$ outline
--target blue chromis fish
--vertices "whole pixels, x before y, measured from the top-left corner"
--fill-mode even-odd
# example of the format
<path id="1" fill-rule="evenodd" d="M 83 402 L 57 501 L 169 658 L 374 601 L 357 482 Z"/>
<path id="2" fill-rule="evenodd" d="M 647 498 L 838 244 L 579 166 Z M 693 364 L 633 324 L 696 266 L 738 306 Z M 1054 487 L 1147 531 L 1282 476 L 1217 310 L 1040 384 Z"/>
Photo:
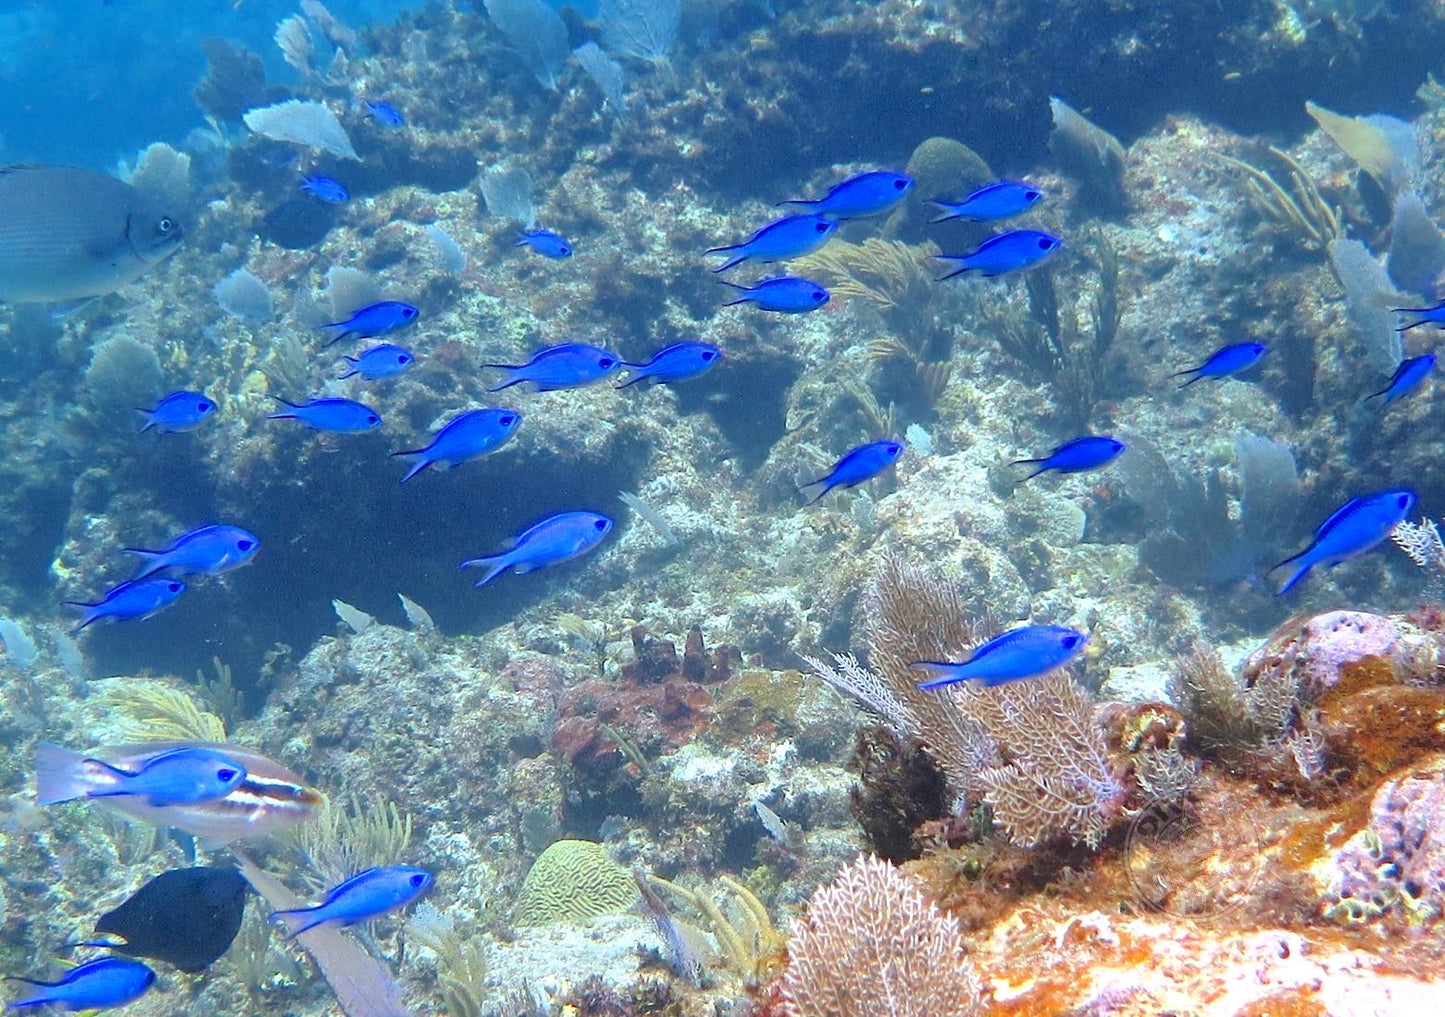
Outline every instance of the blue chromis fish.
<path id="1" fill-rule="evenodd" d="M 622 367 L 632 372 L 632 376 L 617 388 L 624 388 L 646 381 L 665 384 L 696 378 L 717 365 L 722 360 L 722 353 L 716 346 L 701 342 L 681 342 L 668 345 L 654 354 L 646 364 L 622 363 Z"/>
<path id="2" fill-rule="evenodd" d="M 338 204 L 346 202 L 350 196 L 346 188 L 340 183 L 332 178 L 324 176 L 306 176 L 298 186 L 298 189 L 309 193 L 320 200 L 329 203 Z"/>
<path id="3" fill-rule="evenodd" d="M 169 570 L 175 575 L 201 575 L 216 576 L 248 564 L 260 548 L 260 539 L 254 534 L 239 527 L 223 524 L 208 524 L 192 530 L 178 537 L 164 551 L 131 547 L 123 548 L 124 552 L 141 559 L 141 566 L 132 582 Z"/>
<path id="4" fill-rule="evenodd" d="M 825 215 L 834 220 L 847 220 L 880 214 L 893 208 L 908 195 L 914 184 L 914 179 L 908 175 L 887 171 L 867 171 L 855 175 L 835 184 L 823 198 L 814 200 L 801 199 L 785 201 L 780 205 L 799 206 L 814 214 Z"/>
<path id="5" fill-rule="evenodd" d="M 402 479 L 402 484 L 430 466 L 445 470 L 496 451 L 516 433 L 522 420 L 522 414 L 510 408 L 487 408 L 464 412 L 452 418 L 435 434 L 429 445 L 419 449 L 395 452 L 393 456 L 414 457 L 414 461 Z"/>
<path id="6" fill-rule="evenodd" d="M 1385 540 L 1399 523 L 1409 514 L 1416 500 L 1414 492 L 1407 489 L 1392 489 L 1351 499 L 1321 524 L 1308 547 L 1303 551 L 1275 565 L 1270 572 L 1292 563 L 1297 568 L 1276 593 L 1283 594 L 1295 586 L 1316 566 L 1330 567 L 1368 551 Z"/>
<path id="7" fill-rule="evenodd" d="M 816 310 L 829 302 L 831 296 L 826 288 L 812 281 L 798 277 L 780 276 L 763 280 L 750 287 L 721 280 L 724 284 L 742 292 L 742 296 L 727 302 L 722 306 L 732 306 L 745 303 L 753 303 L 762 310 L 779 313 L 798 314 Z"/>
<path id="8" fill-rule="evenodd" d="M 821 248 L 831 237 L 837 228 L 837 223 L 821 214 L 785 216 L 763 227 L 742 243 L 709 249 L 706 253 L 730 253 L 730 257 L 712 272 L 721 272 L 750 259 L 766 262 L 782 261 L 803 256 Z"/>
<path id="9" fill-rule="evenodd" d="M 136 412 L 142 415 L 143 423 L 141 433 L 154 428 L 160 433 L 179 433 L 197 428 L 213 417 L 218 405 L 202 392 L 179 390 L 163 396 L 152 409 L 137 408 Z"/>
<path id="10" fill-rule="evenodd" d="M 244 764 L 213 748 L 192 746 L 176 748 L 150 756 L 132 770 L 97 759 L 85 757 L 57 745 L 42 742 L 37 745 L 37 803 L 47 805 L 84 798 L 134 797 L 152 808 L 199 804 L 225 798 L 248 777 Z"/>
<path id="11" fill-rule="evenodd" d="M 1411 393 L 1422 385 L 1435 367 L 1436 358 L 1432 353 L 1405 359 L 1397 367 L 1390 381 L 1384 388 L 1371 394 L 1368 398 L 1381 397 L 1384 406 Z"/>
<path id="12" fill-rule="evenodd" d="M 188 588 L 180 580 L 155 577 L 120 584 L 110 590 L 97 602 L 64 602 L 69 606 L 83 610 L 82 619 L 72 632 L 78 632 L 96 622 L 143 620 L 151 617 L 173 604 Z"/>
<path id="13" fill-rule="evenodd" d="M 352 366 L 339 378 L 344 379 L 359 375 L 365 382 L 397 376 L 413 364 L 415 358 L 408 350 L 394 344 L 384 343 L 366 350 L 356 357 L 345 356 L 344 359 Z"/>
<path id="14" fill-rule="evenodd" d="M 1407 331 L 1424 324 L 1445 325 L 1445 299 L 1428 308 L 1392 308 L 1392 312 L 1417 315 L 1417 319 L 1397 327 L 1395 331 Z"/>
<path id="15" fill-rule="evenodd" d="M 400 330 L 414 323 L 419 318 L 419 311 L 415 306 L 401 301 L 381 301 L 359 308 L 345 320 L 317 326 L 322 330 L 334 330 L 326 346 L 345 340 L 355 338 L 373 338 Z"/>
<path id="16" fill-rule="evenodd" d="M 10 1008 L 18 1009 L 52 1005 L 64 1012 L 113 1008 L 128 1004 L 143 996 L 156 980 L 156 973 L 140 961 L 107 956 L 81 964 L 69 970 L 58 981 L 48 982 L 15 976 L 10 978 L 34 986 L 36 990 L 6 1005 Z"/>
<path id="17" fill-rule="evenodd" d="M 115 291 L 138 278 L 178 249 L 185 233 L 173 210 L 161 208 L 155 199 L 110 176 L 78 168 L 49 165 L 0 166 L 0 302 L 68 302 L 78 304 Z"/>
<path id="18" fill-rule="evenodd" d="M 936 259 L 957 263 L 958 267 L 942 276 L 938 282 L 975 270 L 988 279 L 1035 267 L 1056 253 L 1062 245 L 1060 239 L 1045 232 L 1032 230 L 1015 230 L 1001 233 L 985 241 L 971 253 L 964 255 L 934 255 Z"/>
<path id="19" fill-rule="evenodd" d="M 1087 471 L 1107 465 L 1126 450 L 1125 444 L 1110 436 L 1082 436 L 1057 447 L 1045 458 L 1015 460 L 1009 465 L 1038 465 L 1037 469 L 1024 479 L 1029 480 L 1051 470 L 1066 474 Z"/>
<path id="20" fill-rule="evenodd" d="M 196 742 L 156 742 L 99 749 L 83 754 L 40 742 L 36 749 L 37 799 L 68 800 L 73 790 L 115 780 L 112 769 L 138 773 L 154 758 L 181 749 L 209 749 L 245 768 L 246 777 L 224 797 L 211 801 L 156 807 L 137 795 L 86 799 L 160 827 L 174 827 L 201 839 L 208 845 L 223 845 L 242 838 L 263 837 L 314 817 L 323 802 L 320 793 L 291 770 L 242 746 Z"/>
<path id="21" fill-rule="evenodd" d="M 488 390 L 493 393 L 528 381 L 535 384 L 537 393 L 585 386 L 600 381 L 621 369 L 622 361 L 618 356 L 602 348 L 580 343 L 569 343 L 544 347 L 534 352 L 524 365 L 498 364 L 494 363 L 483 366 L 510 371 L 504 380 Z"/>
<path id="22" fill-rule="evenodd" d="M 525 530 L 515 538 L 512 546 L 504 552 L 461 562 L 460 569 L 484 568 L 484 575 L 473 584 L 478 589 L 510 568 L 517 574 L 523 574 L 575 559 L 594 549 L 613 528 L 613 521 L 607 516 L 588 511 L 570 511 L 556 514 L 543 519 Z"/>
<path id="23" fill-rule="evenodd" d="M 1198 381 L 1208 379 L 1220 379 L 1247 371 L 1262 359 L 1268 352 L 1268 346 L 1258 342 L 1249 341 L 1225 345 L 1217 350 L 1198 366 L 1171 374 L 1170 377 L 1190 377 L 1179 388 L 1188 387 Z"/>
<path id="24" fill-rule="evenodd" d="M 359 402 L 337 398 L 326 398 L 314 399 L 300 405 L 275 397 L 288 410 L 268 415 L 267 419 L 295 419 L 314 430 L 341 433 L 360 433 L 369 431 L 381 425 L 382 419 L 376 411 Z"/>
<path id="25" fill-rule="evenodd" d="M 564 259 L 573 255 L 573 248 L 561 235 L 549 230 L 533 230 L 520 235 L 513 246 L 529 246 L 537 253 L 550 259 Z"/>
<path id="26" fill-rule="evenodd" d="M 409 866 L 396 865 L 366 869 L 327 891 L 321 903 L 313 906 L 272 912 L 268 917 L 287 926 L 286 940 L 312 929 L 324 925 L 340 928 L 353 926 L 406 906 L 424 894 L 433 883 L 433 877 L 426 870 Z"/>
<path id="27" fill-rule="evenodd" d="M 822 490 L 807 503 L 812 504 L 837 487 L 850 488 L 876 476 L 894 464 L 901 455 L 904 447 L 902 443 L 890 440 L 881 440 L 859 446 L 849 451 L 838 461 L 827 475 L 801 487 L 800 492 L 819 485 Z"/>
<path id="28" fill-rule="evenodd" d="M 404 126 L 406 122 L 404 116 L 390 103 L 384 100 L 374 102 L 363 100 L 363 104 L 370 115 L 379 122 L 388 127 L 397 128 Z"/>
<path id="29" fill-rule="evenodd" d="M 1012 217 L 1027 211 L 1044 198 L 1046 194 L 1039 188 L 1022 181 L 1001 180 L 985 185 L 974 191 L 960 202 L 952 202 L 936 199 L 929 202 L 942 210 L 943 214 L 930 221 L 936 223 L 958 219 L 975 222 L 992 222 Z"/>
<path id="30" fill-rule="evenodd" d="M 1068 664 L 1083 651 L 1088 638 L 1083 632 L 1063 626 L 1031 625 L 1012 630 L 993 637 L 972 651 L 967 660 L 960 662 L 920 661 L 910 664 L 913 668 L 934 673 L 935 677 L 918 685 L 921 690 L 929 690 L 975 679 L 985 688 L 1042 675 Z"/>

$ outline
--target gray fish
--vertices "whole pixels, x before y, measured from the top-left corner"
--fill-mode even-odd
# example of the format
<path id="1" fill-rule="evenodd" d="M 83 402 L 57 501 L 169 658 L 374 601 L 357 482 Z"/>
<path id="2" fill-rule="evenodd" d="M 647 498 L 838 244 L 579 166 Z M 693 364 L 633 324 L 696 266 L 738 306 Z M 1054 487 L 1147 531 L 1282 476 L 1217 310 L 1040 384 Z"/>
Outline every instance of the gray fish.
<path id="1" fill-rule="evenodd" d="M 0 166 L 0 302 L 84 302 L 110 293 L 131 282 L 177 249 L 185 232 L 176 218 L 130 185 L 103 174 L 72 167 L 41 165 Z"/>

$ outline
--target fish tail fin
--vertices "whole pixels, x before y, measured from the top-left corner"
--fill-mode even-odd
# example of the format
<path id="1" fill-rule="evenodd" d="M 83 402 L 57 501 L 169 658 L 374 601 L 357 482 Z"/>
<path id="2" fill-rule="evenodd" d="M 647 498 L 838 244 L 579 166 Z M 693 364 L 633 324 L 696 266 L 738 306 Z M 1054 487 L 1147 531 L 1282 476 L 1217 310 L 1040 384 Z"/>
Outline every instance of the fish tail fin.
<path id="1" fill-rule="evenodd" d="M 936 199 L 929 199 L 927 203 L 943 210 L 944 214 L 936 218 L 929 220 L 930 224 L 937 223 L 963 218 L 961 214 L 954 210 L 950 204 Z"/>
<path id="2" fill-rule="evenodd" d="M 280 412 L 269 414 L 266 419 L 299 419 L 297 414 L 289 412 Z M 299 409 L 298 405 L 290 402 L 283 398 L 278 396 L 272 396 L 276 401 L 291 410 Z"/>
<path id="3" fill-rule="evenodd" d="M 481 578 L 474 583 L 474 588 L 479 588 L 487 584 L 514 564 L 507 551 L 495 555 L 466 560 L 460 564 L 459 568 L 464 571 L 473 568 L 480 568 L 485 570 Z"/>
<path id="4" fill-rule="evenodd" d="M 1026 465 L 1034 465 L 1046 462 L 1046 459 L 1033 458 L 1031 459 L 1027 458 L 1010 462 L 1009 466 Z M 1030 480 L 1044 472 L 1046 472 L 1046 468 L 1039 468 L 1025 477 L 1023 482 Z"/>
<path id="5" fill-rule="evenodd" d="M 746 253 L 739 253 L 732 256 L 720 266 L 710 269 L 714 273 L 719 273 L 727 270 L 745 261 L 750 256 Z M 729 247 L 712 249 L 706 253 L 723 252 L 737 250 L 740 245 L 736 245 Z"/>
<path id="6" fill-rule="evenodd" d="M 134 412 L 140 415 L 142 425 L 137 433 L 142 434 L 157 425 L 153 411 L 141 408 L 134 408 Z"/>
<path id="7" fill-rule="evenodd" d="M 1313 563 L 1300 566 L 1285 582 L 1276 592 L 1277 597 L 1283 595 L 1304 579 L 1307 574 L 1312 570 Z"/>
<path id="8" fill-rule="evenodd" d="M 962 263 L 964 260 L 964 256 L 934 255 L 936 259 L 944 261 L 955 261 L 960 262 L 960 266 L 934 280 L 937 282 L 942 282 L 973 270 L 972 266 Z"/>
<path id="9" fill-rule="evenodd" d="M 99 615 L 94 613 L 95 609 L 99 607 L 99 603 L 63 601 L 63 605 L 77 610 L 81 613 L 82 617 L 78 624 L 70 630 L 70 635 L 75 635 L 99 619 Z"/>
<path id="10" fill-rule="evenodd" d="M 528 379 L 520 377 L 510 377 L 487 389 L 488 392 L 496 392 L 501 391 L 514 385 L 520 384 Z M 521 369 L 519 365 L 499 364 L 484 364 L 483 367 L 501 369 L 515 372 Z"/>
<path id="11" fill-rule="evenodd" d="M 327 348 L 357 334 L 355 332 L 347 328 L 344 323 L 331 323 L 318 327 L 323 331 L 330 329 L 340 329 L 327 342 L 323 344 L 323 348 Z"/>
<path id="12" fill-rule="evenodd" d="M 927 661 L 910 662 L 910 668 L 931 673 L 935 676 L 918 684 L 918 688 L 923 691 L 928 691 L 968 680 L 956 674 L 956 666 L 947 662 Z"/>
<path id="13" fill-rule="evenodd" d="M 282 940 L 290 940 L 327 920 L 325 915 L 319 913 L 320 908 L 299 908 L 272 912 L 268 916 L 268 921 L 280 921 L 287 930 Z"/>
<path id="14" fill-rule="evenodd" d="M 1180 377 L 1187 374 L 1194 375 L 1182 384 L 1177 387 L 1181 390 L 1201 380 L 1205 377 L 1202 373 L 1196 373 L 1197 369 L 1187 371 L 1174 373 L 1171 377 Z"/>
<path id="15" fill-rule="evenodd" d="M 36 799 L 38 804 L 47 805 L 70 801 L 87 795 L 92 786 L 84 771 L 86 757 L 82 754 L 48 742 L 38 742 L 35 749 Z"/>
<path id="16" fill-rule="evenodd" d="M 424 458 L 424 454 L 428 449 L 407 450 L 391 453 L 391 457 L 406 457 L 415 456 L 422 457 L 410 465 L 408 470 L 399 483 L 405 483 L 417 474 L 431 465 L 431 460 Z"/>
<path id="17" fill-rule="evenodd" d="M 806 199 L 791 199 L 775 203 L 774 207 L 780 207 L 797 206 L 810 207 L 820 204 L 820 200 Z"/>
<path id="18" fill-rule="evenodd" d="M 827 476 L 798 487 L 799 493 L 806 493 L 809 488 L 821 485 L 821 489 L 818 494 L 809 499 L 805 505 L 810 505 L 814 504 L 831 491 L 835 485 L 829 485 Z"/>
<path id="19" fill-rule="evenodd" d="M 165 552 L 156 551 L 142 548 L 124 547 L 121 552 L 137 557 L 141 560 L 141 570 L 132 578 L 132 582 L 146 577 L 159 571 L 165 567 L 156 564 L 157 560 L 163 557 Z"/>
<path id="20" fill-rule="evenodd" d="M 357 369 L 352 369 L 339 376 L 338 375 L 338 380 L 344 380 L 361 373 Z"/>
<path id="21" fill-rule="evenodd" d="M 636 373 L 626 381 L 613 387 L 619 390 L 624 389 L 653 378 L 652 374 L 642 373 Z M 624 364 L 623 366 L 638 372 L 643 371 L 644 365 L 636 365 Z"/>

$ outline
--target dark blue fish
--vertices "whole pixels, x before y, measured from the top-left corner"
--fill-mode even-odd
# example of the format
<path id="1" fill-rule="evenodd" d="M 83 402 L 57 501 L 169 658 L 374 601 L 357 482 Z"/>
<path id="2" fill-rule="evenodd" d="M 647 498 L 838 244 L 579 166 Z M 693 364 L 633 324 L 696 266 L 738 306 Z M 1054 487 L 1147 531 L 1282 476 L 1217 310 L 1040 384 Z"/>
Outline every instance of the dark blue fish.
<path id="1" fill-rule="evenodd" d="M 723 284 L 747 294 L 727 302 L 722 306 L 732 306 L 749 302 L 754 303 L 762 310 L 780 313 L 798 314 L 816 310 L 828 302 L 831 297 L 826 288 L 812 281 L 798 277 L 781 276 L 763 280 L 751 287 L 720 280 Z"/>
<path id="2" fill-rule="evenodd" d="M 1023 459 L 1015 461 L 1010 465 L 1036 464 L 1039 468 L 1024 479 L 1028 480 L 1050 470 L 1055 470 L 1061 473 L 1077 473 L 1105 466 L 1126 450 L 1125 444 L 1109 436 L 1082 436 L 1059 446 L 1046 457 L 1037 459 Z"/>
<path id="3" fill-rule="evenodd" d="M 350 197 L 349 193 L 344 186 L 334 179 L 323 176 L 310 176 L 304 177 L 298 189 L 309 193 L 320 200 L 330 203 L 340 204 L 346 202 Z"/>
<path id="4" fill-rule="evenodd" d="M 902 443 L 890 440 L 881 440 L 859 446 L 846 453 L 826 476 L 804 485 L 798 490 L 805 491 L 809 488 L 821 485 L 821 491 L 807 503 L 811 505 L 837 487 L 850 488 L 876 476 L 895 463 L 903 451 Z"/>
<path id="5" fill-rule="evenodd" d="M 573 248 L 561 235 L 549 230 L 534 230 L 523 234 L 515 241 L 514 246 L 529 246 L 537 253 L 551 259 L 564 259 L 573 255 Z"/>
<path id="6" fill-rule="evenodd" d="M 48 982 L 15 976 L 8 977 L 35 987 L 37 991 L 6 1004 L 10 1008 L 19 1009 L 52 1004 L 64 1012 L 118 1007 L 140 998 L 156 980 L 156 975 L 149 967 L 137 961 L 113 957 L 103 957 L 72 968 L 57 982 Z"/>
<path id="7" fill-rule="evenodd" d="M 168 548 L 160 551 L 129 547 L 123 551 L 141 559 L 141 567 L 131 582 L 168 570 L 178 575 L 220 575 L 249 563 L 260 548 L 260 539 L 254 534 L 235 526 L 220 524 L 207 524 L 177 537 Z"/>
<path id="8" fill-rule="evenodd" d="M 478 589 L 510 568 L 519 575 L 575 559 L 596 547 L 612 529 L 614 523 L 608 516 L 586 511 L 572 511 L 552 515 L 531 526 L 516 537 L 511 547 L 504 552 L 461 562 L 460 569 L 485 568 L 485 573 L 474 585 Z"/>
<path id="9" fill-rule="evenodd" d="M 667 346 L 658 352 L 645 364 L 622 363 L 622 367 L 632 372 L 632 377 L 617 388 L 625 388 L 643 381 L 652 381 L 658 384 L 666 384 L 696 378 L 718 364 L 722 358 L 722 353 L 715 345 L 699 342 L 679 342 Z"/>
<path id="10" fill-rule="evenodd" d="M 994 637 L 976 648 L 964 662 L 917 661 L 911 664 L 913 668 L 932 672 L 937 676 L 919 685 L 921 690 L 929 690 L 976 679 L 987 688 L 1009 682 L 1043 675 L 1067 664 L 1082 652 L 1087 641 L 1085 634 L 1069 627 L 1048 625 L 1031 625 L 1012 630 Z"/>
<path id="11" fill-rule="evenodd" d="M 904 199 L 914 185 L 914 179 L 907 175 L 886 171 L 867 171 L 848 178 L 834 185 L 823 198 L 814 200 L 799 199 L 781 202 L 780 205 L 803 206 L 810 212 L 841 221 L 875 215 L 888 211 Z"/>
<path id="12" fill-rule="evenodd" d="M 1171 374 L 1170 377 L 1182 377 L 1192 375 L 1180 388 L 1187 387 L 1198 381 L 1206 379 L 1220 379 L 1243 372 L 1254 366 L 1269 350 L 1265 344 L 1254 342 L 1242 342 L 1223 346 L 1212 354 L 1199 366 Z"/>
<path id="13" fill-rule="evenodd" d="M 369 114 L 379 122 L 388 127 L 397 128 L 404 126 L 406 122 L 403 116 L 393 105 L 386 101 L 380 101 L 374 102 L 363 100 L 363 104 L 366 108 Z"/>
<path id="14" fill-rule="evenodd" d="M 71 632 L 78 632 L 97 621 L 123 621 L 147 619 L 174 603 L 186 590 L 186 585 L 177 579 L 149 578 L 133 582 L 125 582 L 108 591 L 100 602 L 64 602 L 69 606 L 83 610 L 83 619 Z"/>
<path id="15" fill-rule="evenodd" d="M 363 433 L 381 425 L 382 419 L 376 411 L 361 403 L 346 399 L 332 398 L 313 399 L 299 406 L 275 396 L 289 410 L 268 415 L 267 419 L 296 419 L 313 430 L 343 433 Z"/>
<path id="16" fill-rule="evenodd" d="M 535 391 L 542 392 L 585 386 L 601 380 L 619 370 L 623 362 L 616 355 L 598 347 L 579 343 L 566 343 L 542 348 L 534 352 L 525 365 L 487 364 L 483 366 L 511 371 L 504 381 L 490 388 L 489 392 L 496 392 L 517 384 L 532 382 L 537 386 Z"/>
<path id="17" fill-rule="evenodd" d="M 195 867 L 167 871 L 152 879 L 114 909 L 104 914 L 95 924 L 96 933 L 123 938 L 123 942 L 86 942 L 80 946 L 102 946 L 129 956 L 161 959 L 188 973 L 200 972 L 226 953 L 235 938 L 243 920 L 249 884 L 233 867 Z"/>
<path id="18" fill-rule="evenodd" d="M 328 891 L 321 903 L 310 907 L 275 911 L 268 916 L 270 920 L 278 920 L 287 926 L 286 940 L 322 925 L 340 928 L 352 926 L 406 906 L 424 894 L 433 883 L 433 877 L 425 870 L 409 866 L 396 865 L 366 869 Z"/>
<path id="19" fill-rule="evenodd" d="M 1296 585 L 1316 566 L 1330 567 L 1368 551 L 1385 540 L 1399 523 L 1409 514 L 1416 500 L 1414 492 L 1407 489 L 1392 489 L 1352 499 L 1325 520 L 1316 531 L 1310 545 L 1303 551 L 1275 565 L 1269 572 L 1294 562 L 1298 567 L 1278 591 L 1282 595 Z"/>
<path id="20" fill-rule="evenodd" d="M 398 301 L 382 301 L 357 309 L 347 320 L 317 326 L 322 330 L 336 330 L 327 343 L 328 346 L 347 339 L 358 338 L 373 338 L 402 329 L 414 323 L 419 315 L 418 309 L 412 305 Z"/>
<path id="21" fill-rule="evenodd" d="M 803 256 L 821 248 L 831 237 L 837 228 L 837 223 L 821 215 L 788 215 L 761 228 L 743 243 L 709 249 L 706 253 L 720 253 L 733 252 L 726 262 L 711 271 L 721 272 L 751 258 L 764 262 L 782 261 Z"/>
<path id="22" fill-rule="evenodd" d="M 978 271 L 983 277 L 991 278 L 1035 267 L 1058 251 L 1062 243 L 1058 238 L 1042 231 L 1016 230 L 1002 233 L 988 239 L 968 255 L 934 255 L 936 259 L 958 263 L 959 267 L 945 274 L 937 281 L 942 281 L 969 271 Z"/>
<path id="23" fill-rule="evenodd" d="M 160 433 L 176 433 L 192 430 L 200 426 L 213 416 L 217 408 L 216 402 L 203 393 L 187 390 L 178 390 L 163 397 L 153 409 L 137 409 L 144 419 L 141 433 L 154 428 Z"/>
<path id="24" fill-rule="evenodd" d="M 1406 331 L 1425 324 L 1445 325 L 1445 299 L 1429 308 L 1392 308 L 1392 312 L 1419 315 L 1418 319 L 1397 327 L 1395 331 Z"/>
<path id="25" fill-rule="evenodd" d="M 395 452 L 393 456 L 417 457 L 401 481 L 403 483 L 434 464 L 438 469 L 445 470 L 496 451 L 515 434 L 522 420 L 522 415 L 517 411 L 505 408 L 488 408 L 464 412 L 451 419 L 437 432 L 428 446 L 419 449 Z"/>
<path id="26" fill-rule="evenodd" d="M 1409 394 L 1421 386 L 1435 367 L 1436 357 L 1432 354 L 1425 354 L 1420 356 L 1403 360 L 1397 367 L 1390 381 L 1385 388 L 1371 394 L 1368 398 L 1382 397 L 1382 407 Z"/>
<path id="27" fill-rule="evenodd" d="M 413 355 L 407 350 L 394 344 L 384 343 L 366 350 L 357 357 L 344 356 L 344 359 L 353 366 L 339 378 L 344 379 L 359 374 L 366 382 L 395 376 L 406 370 L 414 361 Z"/>
<path id="28" fill-rule="evenodd" d="M 64 788 L 65 797 L 48 797 L 39 804 L 48 804 L 80 798 L 133 797 L 152 807 L 160 808 L 179 805 L 191 805 L 215 801 L 226 797 L 247 778 L 247 771 L 241 763 L 207 747 L 184 747 L 161 753 L 133 771 L 96 759 L 86 759 L 88 765 L 75 771 L 85 775 L 75 786 Z"/>
<path id="29" fill-rule="evenodd" d="M 1045 197 L 1043 190 L 1024 182 L 1003 180 L 988 184 L 972 192 L 961 203 L 934 199 L 930 203 L 943 210 L 944 214 L 930 221 L 937 223 L 957 219 L 976 222 L 989 222 L 1009 218 L 1025 212 Z"/>

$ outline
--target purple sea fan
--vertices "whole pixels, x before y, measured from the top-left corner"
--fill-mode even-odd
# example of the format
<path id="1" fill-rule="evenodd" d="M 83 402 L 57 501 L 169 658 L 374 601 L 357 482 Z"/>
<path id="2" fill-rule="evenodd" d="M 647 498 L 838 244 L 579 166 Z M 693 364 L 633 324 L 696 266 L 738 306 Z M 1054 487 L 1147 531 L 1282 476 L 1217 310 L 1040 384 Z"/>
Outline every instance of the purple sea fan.
<path id="1" fill-rule="evenodd" d="M 810 902 L 805 920 L 793 922 L 788 965 L 782 977 L 782 1012 L 790 1017 L 879 1017 L 972 1017 L 982 1013 L 978 979 L 967 957 L 957 920 L 940 911 L 911 879 L 894 866 L 873 856 L 862 856 L 841 870 L 832 885 L 817 891 Z"/>

